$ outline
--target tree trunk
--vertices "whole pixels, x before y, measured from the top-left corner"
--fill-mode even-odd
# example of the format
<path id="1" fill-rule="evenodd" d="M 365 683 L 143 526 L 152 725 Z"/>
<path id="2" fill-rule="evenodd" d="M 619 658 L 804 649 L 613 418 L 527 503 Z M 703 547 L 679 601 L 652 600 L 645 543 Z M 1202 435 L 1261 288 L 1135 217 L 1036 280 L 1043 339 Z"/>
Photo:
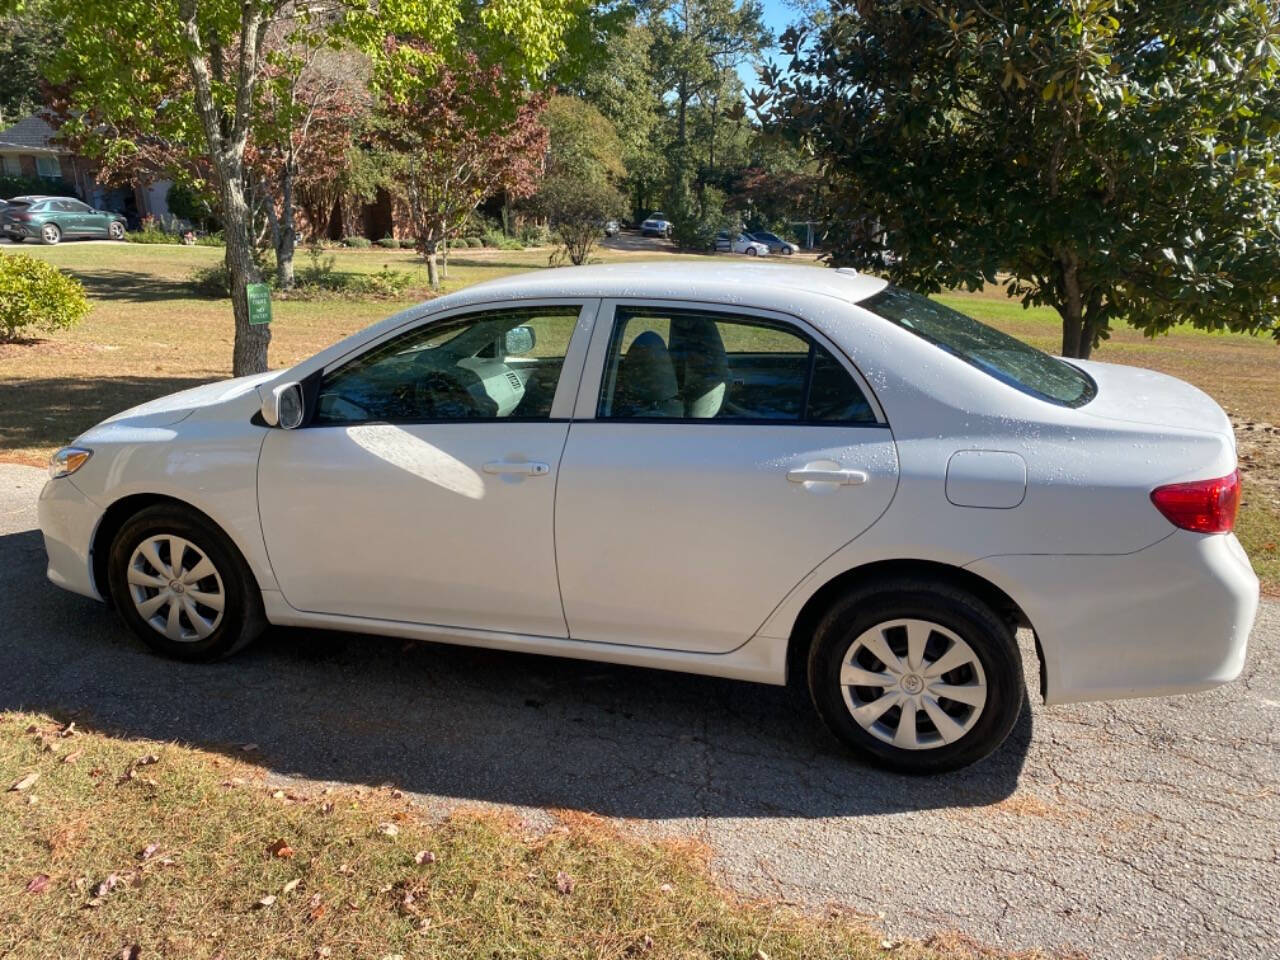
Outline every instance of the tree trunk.
<path id="1" fill-rule="evenodd" d="M 434 290 L 439 289 L 440 283 L 440 279 L 437 260 L 437 254 L 435 245 L 433 243 L 429 248 L 425 255 L 428 271 L 429 286 Z"/>
<path id="2" fill-rule="evenodd" d="M 294 259 L 297 237 L 293 196 L 294 174 L 287 163 L 281 175 L 282 199 L 281 214 L 275 250 L 277 262 L 277 282 L 280 290 L 292 290 L 295 285 Z"/>
<path id="3" fill-rule="evenodd" d="M 1062 301 L 1057 308 L 1063 322 L 1062 357 L 1087 359 L 1092 349 L 1092 329 L 1085 319 L 1083 298 L 1078 273 L 1078 259 L 1073 251 L 1060 251 L 1059 256 Z"/>
<path id="4" fill-rule="evenodd" d="M 269 325 L 250 325 L 246 287 L 250 283 L 261 282 L 261 275 L 253 256 L 254 252 L 250 234 L 249 211 L 241 179 L 237 176 L 224 178 L 221 190 L 224 214 L 226 249 L 225 261 L 231 277 L 231 291 L 235 328 L 233 352 L 233 376 L 243 376 L 267 371 L 267 350 L 271 335 Z"/>

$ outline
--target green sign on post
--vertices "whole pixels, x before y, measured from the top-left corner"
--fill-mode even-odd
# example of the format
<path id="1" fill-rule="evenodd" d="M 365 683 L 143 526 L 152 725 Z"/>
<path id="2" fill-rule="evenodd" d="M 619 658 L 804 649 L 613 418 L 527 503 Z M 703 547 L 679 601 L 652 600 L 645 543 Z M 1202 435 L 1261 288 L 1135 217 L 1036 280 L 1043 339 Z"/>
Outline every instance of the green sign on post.
<path id="1" fill-rule="evenodd" d="M 271 322 L 271 306 L 269 286 L 264 283 L 247 284 L 246 290 L 249 314 L 249 324 L 254 325 L 267 324 Z"/>

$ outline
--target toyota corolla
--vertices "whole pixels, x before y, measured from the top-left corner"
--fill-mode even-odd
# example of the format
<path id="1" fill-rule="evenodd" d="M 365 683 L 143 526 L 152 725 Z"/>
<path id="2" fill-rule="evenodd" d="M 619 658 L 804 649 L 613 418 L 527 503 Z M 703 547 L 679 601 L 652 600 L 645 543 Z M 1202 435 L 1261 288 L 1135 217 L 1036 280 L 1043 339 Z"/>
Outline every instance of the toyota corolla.
<path id="1" fill-rule="evenodd" d="M 1259 584 L 1232 530 L 1240 490 L 1232 428 L 1216 402 L 1184 382 L 1143 369 L 1054 358 L 931 300 L 849 271 L 797 267 L 643 264 L 545 270 L 494 281 L 408 309 L 286 370 L 199 387 L 131 409 L 94 427 L 55 455 L 39 507 L 52 581 L 111 604 L 147 645 L 185 661 L 226 657 L 274 623 L 443 641 L 807 687 L 826 727 L 861 757 L 904 772 L 942 772 L 977 760 L 1000 746 L 1025 704 L 1024 668 L 1015 629 L 1033 630 L 1042 695 L 1047 704 L 1191 692 L 1232 680 L 1241 672 Z"/>

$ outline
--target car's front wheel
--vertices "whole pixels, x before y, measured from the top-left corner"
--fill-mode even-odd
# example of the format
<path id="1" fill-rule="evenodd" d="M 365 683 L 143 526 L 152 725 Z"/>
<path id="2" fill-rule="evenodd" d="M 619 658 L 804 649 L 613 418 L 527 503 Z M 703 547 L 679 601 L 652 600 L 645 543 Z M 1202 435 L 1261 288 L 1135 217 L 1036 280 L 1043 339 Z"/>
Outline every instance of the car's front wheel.
<path id="1" fill-rule="evenodd" d="M 51 245 L 55 245 L 61 241 L 62 237 L 62 233 L 57 224 L 51 223 L 43 224 L 41 231 L 41 239 L 44 244 Z"/>
<path id="2" fill-rule="evenodd" d="M 181 660 L 208 661 L 231 655 L 257 637 L 266 626 L 259 589 L 238 550 L 218 528 L 200 514 L 177 505 L 164 504 L 145 508 L 125 523 L 113 540 L 108 563 L 110 592 L 123 621 L 153 650 Z"/>
<path id="3" fill-rule="evenodd" d="M 125 236 L 125 225 L 119 221 L 112 221 L 108 228 L 108 238 L 115 241 L 123 240 Z"/>
<path id="4" fill-rule="evenodd" d="M 808 678 L 812 700 L 828 729 L 867 761 L 899 772 L 918 774 L 952 771 L 989 755 L 1006 739 L 1024 706 L 1025 690 L 1021 661 L 1011 628 L 991 608 L 973 595 L 939 582 L 906 578 L 869 584 L 847 594 L 830 609 L 819 624 L 809 653 Z"/>

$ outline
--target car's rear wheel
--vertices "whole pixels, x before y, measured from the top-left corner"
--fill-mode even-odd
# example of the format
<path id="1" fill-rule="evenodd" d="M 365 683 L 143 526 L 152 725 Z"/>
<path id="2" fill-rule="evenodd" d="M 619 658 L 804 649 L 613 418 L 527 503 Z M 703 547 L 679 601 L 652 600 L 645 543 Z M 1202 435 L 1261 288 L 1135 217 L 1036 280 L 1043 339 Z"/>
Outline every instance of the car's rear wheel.
<path id="1" fill-rule="evenodd" d="M 108 238 L 115 241 L 123 240 L 125 235 L 125 225 L 119 221 L 112 221 L 108 228 Z"/>
<path id="2" fill-rule="evenodd" d="M 111 596 L 124 622 L 153 650 L 181 660 L 208 661 L 231 655 L 257 637 L 265 627 L 261 596 L 253 577 L 238 551 L 225 534 L 200 514 L 174 504 L 145 508 L 125 523 L 114 539 L 107 564 Z"/>
<path id="3" fill-rule="evenodd" d="M 55 245 L 61 241 L 62 237 L 62 233 L 57 224 L 51 223 L 45 223 L 41 229 L 41 239 L 44 244 Z"/>
<path id="4" fill-rule="evenodd" d="M 1020 656 L 1010 626 L 980 599 L 946 584 L 926 580 L 898 579 L 864 585 L 841 598 L 817 626 L 807 666 L 810 694 L 821 718 L 834 735 L 868 761 L 899 772 L 918 774 L 952 771 L 989 755 L 1006 739 L 1024 706 L 1025 690 Z"/>

